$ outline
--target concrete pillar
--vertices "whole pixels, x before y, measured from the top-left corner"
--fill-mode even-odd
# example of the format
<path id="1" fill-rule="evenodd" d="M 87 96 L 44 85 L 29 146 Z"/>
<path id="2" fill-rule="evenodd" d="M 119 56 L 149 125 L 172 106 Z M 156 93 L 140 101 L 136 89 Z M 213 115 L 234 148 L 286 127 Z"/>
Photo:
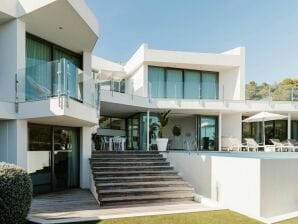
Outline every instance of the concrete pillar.
<path id="1" fill-rule="evenodd" d="M 222 112 L 219 112 L 218 121 L 218 147 L 219 149 L 217 150 L 222 151 L 221 143 L 222 131 Z"/>
<path id="2" fill-rule="evenodd" d="M 84 81 L 83 86 L 83 101 L 88 104 L 94 104 L 95 102 L 95 87 L 93 78 L 92 73 L 92 56 L 91 52 L 83 52 L 83 72 L 84 76 L 82 77 Z"/>
<path id="3" fill-rule="evenodd" d="M 147 130 L 147 137 L 146 135 L 147 139 L 146 137 L 147 145 L 146 143 L 147 147 L 147 151 L 149 151 L 150 145 L 149 147 L 150 139 L 150 132 L 149 134 L 150 130 L 150 112 L 151 111 L 147 110 L 147 123 L 146 121 L 147 125 L 147 128 L 146 126 Z"/>
<path id="4" fill-rule="evenodd" d="M 28 135 L 27 120 L 10 120 L 8 121 L 1 121 L 0 124 L 0 161 L 2 161 L 15 164 L 27 170 L 28 164 L 27 165 L 28 156 Z"/>
<path id="5" fill-rule="evenodd" d="M 92 127 L 83 127 L 81 128 L 80 149 L 80 187 L 84 189 L 86 189 L 90 188 L 90 168 L 89 159 L 91 158 L 92 146 L 92 142 L 91 137 L 92 133 L 96 132 L 96 126 Z"/>
<path id="6" fill-rule="evenodd" d="M 25 23 L 19 19 L 15 19 L 11 21 L 4 24 L 0 25 L 0 68 L 0 92 L 1 98 L 11 102 L 15 102 L 15 77 L 19 70 L 20 79 L 24 80 L 19 84 L 25 86 L 23 82 L 25 81 L 24 74 L 24 69 L 26 65 L 25 60 L 26 36 L 26 30 Z"/>
<path id="7" fill-rule="evenodd" d="M 287 124 L 288 128 L 287 133 L 287 138 L 290 139 L 291 139 L 291 113 L 288 113 L 288 124 L 287 122 L 288 126 Z"/>

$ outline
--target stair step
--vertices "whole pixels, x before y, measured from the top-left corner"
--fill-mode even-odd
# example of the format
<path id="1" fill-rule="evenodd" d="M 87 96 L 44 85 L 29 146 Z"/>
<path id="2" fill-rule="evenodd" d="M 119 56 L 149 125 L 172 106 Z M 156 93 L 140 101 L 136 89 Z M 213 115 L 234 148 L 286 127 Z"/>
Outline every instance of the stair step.
<path id="1" fill-rule="evenodd" d="M 91 158 L 90 160 L 93 162 L 123 162 L 121 161 L 126 162 L 124 161 L 129 162 L 162 162 L 167 160 L 164 158 L 158 158 L 160 157 L 154 158 L 137 158 L 133 157 L 129 158 L 114 158 L 111 157 L 107 158 Z"/>
<path id="2" fill-rule="evenodd" d="M 171 170 L 175 169 L 171 166 L 131 166 L 127 167 L 123 166 L 124 167 L 120 166 L 108 167 L 110 166 L 105 167 L 101 167 L 93 166 L 92 169 L 94 171 L 140 171 L 147 170 L 145 171 L 154 170 Z"/>
<path id="3" fill-rule="evenodd" d="M 182 193 L 193 192 L 193 189 L 187 186 L 172 186 L 170 187 L 164 187 L 146 188 L 126 189 L 112 189 L 102 190 L 98 190 L 98 193 L 100 198 L 109 197 L 123 196 L 134 195 L 148 195 L 146 194 L 155 195 L 162 195 L 166 193 L 174 193 L 178 194 Z"/>
<path id="4" fill-rule="evenodd" d="M 133 150 L 117 151 L 108 151 L 104 150 L 102 151 L 98 150 L 96 151 L 92 151 L 92 155 L 95 154 L 147 154 L 145 155 L 152 154 L 161 154 L 157 151 L 151 151 L 137 150 Z"/>
<path id="5" fill-rule="evenodd" d="M 179 194 L 173 193 L 169 193 L 161 195 L 146 195 L 128 196 L 112 197 L 102 198 L 100 201 L 103 206 L 114 205 L 128 204 L 145 203 L 161 202 L 180 201 L 190 201 L 194 199 L 194 194 L 190 192 L 186 193 L 183 193 Z"/>
<path id="6" fill-rule="evenodd" d="M 123 189 L 134 188 L 153 187 L 172 186 L 188 186 L 184 181 L 180 180 L 181 181 L 177 180 L 172 181 L 160 181 L 142 182 L 128 182 L 122 183 L 124 182 L 108 183 L 100 183 L 96 184 L 96 188 L 97 187 L 100 189 L 111 189 L 109 188 L 116 189 Z"/>
<path id="7" fill-rule="evenodd" d="M 111 157 L 116 158 L 125 158 L 129 157 L 142 158 L 162 158 L 164 157 L 160 154 L 134 154 L 130 153 L 126 154 L 115 154 L 109 153 L 103 154 L 105 153 L 100 153 L 98 154 L 92 154 L 92 158 L 107 158 Z"/>
<path id="8" fill-rule="evenodd" d="M 107 171 L 109 172 L 105 171 L 101 172 L 99 171 L 95 171 L 94 170 L 93 175 L 98 176 L 117 176 L 115 177 L 124 176 L 143 176 L 150 175 L 148 176 L 161 175 L 176 175 L 178 174 L 177 171 L 171 170 L 152 170 L 150 171 Z"/>
<path id="9" fill-rule="evenodd" d="M 119 177 L 96 177 L 94 178 L 96 182 L 102 183 L 106 183 L 106 182 L 110 183 L 129 182 L 136 182 L 155 181 L 159 181 L 178 180 L 182 180 L 182 178 L 180 176 L 176 175 L 172 175 L 168 176 L 164 175 L 165 176 L 137 176 Z"/>
<path id="10" fill-rule="evenodd" d="M 116 166 L 149 166 L 159 166 L 170 165 L 169 162 L 164 161 L 158 162 L 157 161 L 151 162 L 147 161 L 149 162 L 122 162 L 124 161 L 118 162 L 112 162 L 95 161 L 91 161 L 91 165 L 93 166 L 95 165 L 99 167 L 104 167 L 111 166 L 115 167 Z"/>

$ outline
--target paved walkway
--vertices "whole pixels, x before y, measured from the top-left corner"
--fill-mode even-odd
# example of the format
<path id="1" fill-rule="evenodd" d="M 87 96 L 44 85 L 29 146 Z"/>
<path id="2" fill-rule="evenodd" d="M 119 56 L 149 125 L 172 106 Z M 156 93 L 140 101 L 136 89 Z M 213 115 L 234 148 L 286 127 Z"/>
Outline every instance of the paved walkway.
<path id="1" fill-rule="evenodd" d="M 63 192 L 53 193 L 34 197 L 28 219 L 30 221 L 38 223 L 68 223 L 82 221 L 92 221 L 115 218 L 131 217 L 136 216 L 168 214 L 181 213 L 216 210 L 213 208 L 207 207 L 195 202 L 172 203 L 162 204 L 139 205 L 126 207 L 108 208 L 100 208 L 91 193 L 86 190 L 76 189 Z"/>

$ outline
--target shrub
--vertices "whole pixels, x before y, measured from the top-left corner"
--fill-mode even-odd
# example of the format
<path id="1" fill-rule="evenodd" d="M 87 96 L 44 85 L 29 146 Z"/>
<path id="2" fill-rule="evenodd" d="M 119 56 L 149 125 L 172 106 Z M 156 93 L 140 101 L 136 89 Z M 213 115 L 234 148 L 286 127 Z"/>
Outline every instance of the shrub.
<path id="1" fill-rule="evenodd" d="M 32 184 L 31 179 L 27 172 L 21 168 L 15 165 L 6 163 L 0 162 L 0 223 L 12 224 L 21 223 L 26 223 L 26 217 L 29 211 L 31 203 L 32 197 Z"/>

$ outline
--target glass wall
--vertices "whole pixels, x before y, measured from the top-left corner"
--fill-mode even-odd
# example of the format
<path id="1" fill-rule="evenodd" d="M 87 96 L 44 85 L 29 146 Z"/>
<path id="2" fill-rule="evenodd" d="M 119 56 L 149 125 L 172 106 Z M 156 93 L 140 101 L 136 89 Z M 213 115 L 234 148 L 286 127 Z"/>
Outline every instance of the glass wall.
<path id="1" fill-rule="evenodd" d="M 77 128 L 59 127 L 40 125 L 30 124 L 28 127 L 29 138 L 28 167 L 28 171 L 32 179 L 34 194 L 46 193 L 48 192 L 62 190 L 79 186 L 79 131 Z"/>
<path id="2" fill-rule="evenodd" d="M 125 119 L 119 118 L 114 117 L 100 116 L 99 123 L 99 128 L 102 129 L 107 129 L 122 130 L 126 130 L 126 124 Z"/>
<path id="3" fill-rule="evenodd" d="M 189 99 L 200 99 L 201 97 L 201 79 L 200 72 L 196 71 L 190 71 L 186 70 L 184 73 L 184 98 Z"/>
<path id="4" fill-rule="evenodd" d="M 40 95 L 41 99 L 56 95 L 57 95 L 58 81 L 58 76 L 56 75 L 58 70 L 58 63 L 51 63 L 49 62 L 57 61 L 61 59 L 66 59 L 67 63 L 66 65 L 61 65 L 61 70 L 65 70 L 65 72 L 67 68 L 69 73 L 67 79 L 67 83 L 62 83 L 62 85 L 67 85 L 67 89 L 69 93 L 72 98 L 82 100 L 82 87 L 83 89 L 82 83 L 77 80 L 79 71 L 82 67 L 82 56 L 65 49 L 39 38 L 29 34 L 26 34 L 26 85 L 25 89 L 26 93 L 26 100 L 38 99 Z"/>
<path id="5" fill-rule="evenodd" d="M 275 121 L 266 121 L 265 124 L 265 138 L 266 136 L 265 143 L 267 144 L 271 144 L 270 139 L 278 139 L 281 141 L 283 141 L 287 139 L 287 121 L 285 120 L 277 120 Z M 245 138 L 251 138 L 255 139 L 258 143 L 263 143 L 262 124 L 261 122 L 254 122 L 252 123 L 242 123 L 242 137 L 243 143 Z M 243 117 L 244 120 L 247 117 Z"/>
<path id="6" fill-rule="evenodd" d="M 291 134 L 292 136 L 291 137 L 292 139 L 296 139 L 298 142 L 298 121 L 296 120 L 297 121 L 292 121 L 292 129 Z"/>
<path id="7" fill-rule="evenodd" d="M 167 98 L 183 98 L 183 75 L 182 70 L 172 69 L 167 69 L 166 72 L 166 94 Z"/>
<path id="8" fill-rule="evenodd" d="M 218 72 L 212 72 L 189 70 L 184 69 L 166 68 L 152 66 L 148 66 L 148 95 L 153 98 L 173 98 L 182 99 L 180 98 L 189 99 L 218 99 Z"/>
<path id="9" fill-rule="evenodd" d="M 155 114 L 150 113 L 149 120 L 149 142 L 150 150 L 157 150 L 156 140 L 158 137 L 160 128 L 160 124 L 158 116 Z M 141 122 L 140 137 L 141 135 L 140 142 L 141 150 L 146 150 L 147 148 L 147 114 L 142 112 L 140 116 Z"/>
<path id="10" fill-rule="evenodd" d="M 218 117 L 216 116 L 198 116 L 198 137 L 199 141 L 198 146 L 199 144 L 199 150 L 203 150 L 218 151 Z"/>
<path id="11" fill-rule="evenodd" d="M 127 119 L 127 149 L 132 150 L 139 150 L 140 148 L 140 144 L 139 146 L 140 140 L 140 117 L 139 115 L 135 115 Z"/>
<path id="12" fill-rule="evenodd" d="M 165 98 L 165 72 L 164 68 L 149 66 L 148 69 L 148 81 L 149 86 L 148 91 L 149 89 L 149 95 L 150 95 L 154 98 Z"/>
<path id="13" fill-rule="evenodd" d="M 202 95 L 202 99 L 218 99 L 218 73 L 210 72 L 202 72 L 201 74 L 202 80 L 201 85 L 202 89 L 201 93 Z"/>

